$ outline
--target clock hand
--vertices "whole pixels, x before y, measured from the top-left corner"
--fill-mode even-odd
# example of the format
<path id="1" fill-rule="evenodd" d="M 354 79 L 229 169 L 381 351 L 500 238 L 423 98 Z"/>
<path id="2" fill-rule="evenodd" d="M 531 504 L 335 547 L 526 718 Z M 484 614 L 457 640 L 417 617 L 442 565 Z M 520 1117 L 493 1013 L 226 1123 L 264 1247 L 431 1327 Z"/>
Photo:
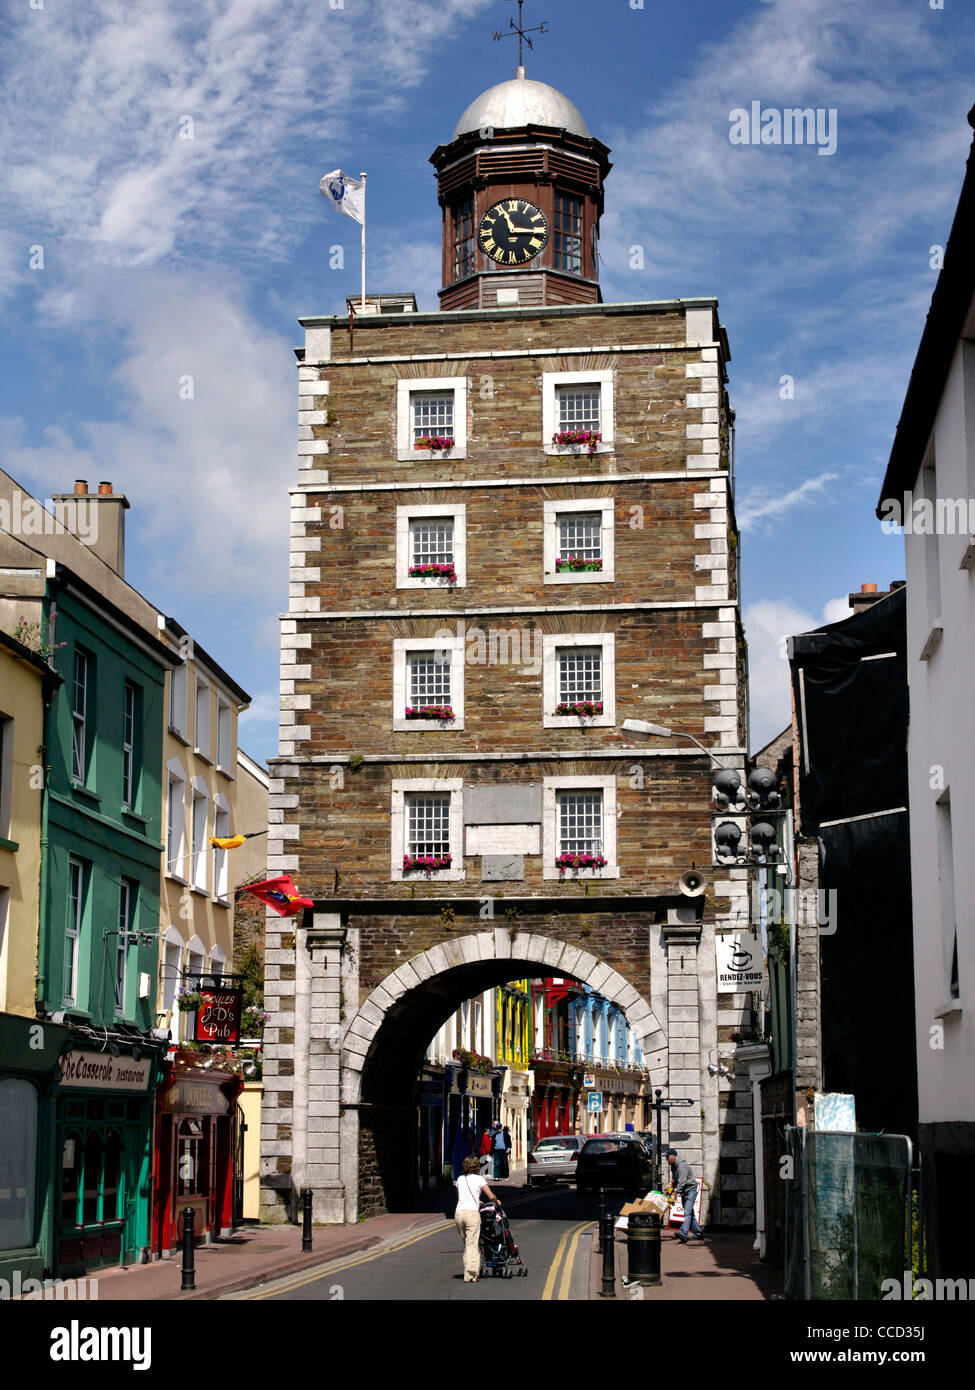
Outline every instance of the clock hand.
<path id="1" fill-rule="evenodd" d="M 511 221 L 510 214 L 502 209 L 501 214 L 507 224 L 510 232 L 514 234 L 516 230 L 513 226 Z"/>

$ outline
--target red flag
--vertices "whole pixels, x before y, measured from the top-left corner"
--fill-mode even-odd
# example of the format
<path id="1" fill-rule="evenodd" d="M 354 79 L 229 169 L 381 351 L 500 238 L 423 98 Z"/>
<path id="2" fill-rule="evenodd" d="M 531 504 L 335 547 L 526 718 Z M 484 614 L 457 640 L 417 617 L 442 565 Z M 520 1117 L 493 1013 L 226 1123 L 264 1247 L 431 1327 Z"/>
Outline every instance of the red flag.
<path id="1" fill-rule="evenodd" d="M 303 908 L 313 908 L 313 901 L 298 895 L 297 890 L 289 874 L 257 883 L 253 883 L 243 886 L 245 891 L 252 894 L 265 904 L 281 915 L 295 915 Z"/>

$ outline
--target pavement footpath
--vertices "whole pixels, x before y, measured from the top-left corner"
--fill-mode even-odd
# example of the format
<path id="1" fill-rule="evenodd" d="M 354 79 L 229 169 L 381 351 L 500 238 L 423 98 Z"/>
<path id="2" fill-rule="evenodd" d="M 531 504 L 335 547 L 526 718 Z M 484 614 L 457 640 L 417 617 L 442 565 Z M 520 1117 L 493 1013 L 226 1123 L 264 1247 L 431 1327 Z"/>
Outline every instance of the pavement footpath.
<path id="1" fill-rule="evenodd" d="M 301 1253 L 302 1232 L 300 1226 L 243 1227 L 229 1237 L 195 1249 L 196 1288 L 192 1291 L 181 1292 L 181 1256 L 98 1272 L 98 1301 L 182 1301 L 205 1300 L 233 1293 L 364 1250 L 443 1221 L 442 1212 L 418 1213 L 386 1214 L 366 1219 L 355 1226 L 314 1226 L 312 1253 Z"/>
<path id="2" fill-rule="evenodd" d="M 684 1245 L 672 1229 L 661 1232 L 661 1284 L 656 1286 L 625 1285 L 628 1266 L 626 1230 L 615 1230 L 615 1299 L 649 1301 L 769 1301 L 783 1299 L 781 1282 L 774 1269 L 760 1261 L 753 1247 L 753 1232 L 718 1231 L 706 1234 L 704 1241 L 691 1239 Z M 601 1298 L 603 1256 L 598 1251 L 598 1240 L 593 1238 L 588 1292 L 591 1300 Z"/>

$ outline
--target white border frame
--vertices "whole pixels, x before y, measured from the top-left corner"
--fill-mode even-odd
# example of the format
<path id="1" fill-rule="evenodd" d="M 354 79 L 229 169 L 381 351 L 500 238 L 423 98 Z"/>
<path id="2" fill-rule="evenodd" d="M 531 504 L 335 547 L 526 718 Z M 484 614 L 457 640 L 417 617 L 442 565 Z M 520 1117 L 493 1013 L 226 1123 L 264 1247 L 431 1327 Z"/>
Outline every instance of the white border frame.
<path id="1" fill-rule="evenodd" d="M 617 780 L 615 776 L 563 776 L 544 777 L 543 783 L 542 834 L 542 881 L 558 881 L 560 876 L 555 863 L 558 850 L 558 808 L 557 793 L 562 790 L 583 790 L 600 789 L 603 793 L 603 854 L 608 862 L 603 869 L 565 870 L 565 878 L 620 879 L 620 870 L 617 860 Z"/>
<path id="2" fill-rule="evenodd" d="M 543 576 L 545 584 L 581 584 L 615 581 L 615 498 L 598 498 L 544 501 L 543 540 Z M 556 563 L 558 556 L 558 519 L 561 514 L 595 512 L 601 513 L 601 543 L 603 567 L 601 571 L 556 572 Z"/>
<path id="3" fill-rule="evenodd" d="M 464 841 L 463 802 L 463 778 L 411 778 L 391 780 L 391 857 L 390 864 L 391 882 L 431 881 L 462 882 L 466 877 L 463 862 Z M 403 857 L 406 852 L 406 795 L 412 792 L 431 792 L 450 793 L 450 837 L 452 861 L 450 869 L 445 869 L 404 873 L 402 866 Z"/>
<path id="4" fill-rule="evenodd" d="M 552 435 L 557 432 L 558 420 L 556 405 L 556 386 L 597 383 L 601 386 L 600 399 L 600 416 L 602 441 L 596 447 L 595 452 L 599 454 L 612 452 L 615 438 L 614 389 L 614 373 L 612 369 L 603 370 L 542 372 L 542 438 L 543 452 L 550 456 L 589 455 L 588 445 L 557 445 L 552 443 Z"/>
<path id="5" fill-rule="evenodd" d="M 189 878 L 185 872 L 187 861 L 187 820 L 186 791 L 188 779 L 180 760 L 173 758 L 166 763 L 166 822 L 164 828 L 164 876 L 189 887 Z M 174 781 L 182 785 L 181 801 L 182 814 L 179 843 L 175 848 L 179 851 L 170 858 L 169 825 L 170 786 Z M 171 865 L 177 866 L 174 870 Z"/>
<path id="6" fill-rule="evenodd" d="M 396 506 L 396 589 L 434 589 L 447 592 L 466 586 L 467 537 L 466 532 L 466 504 L 446 505 Z M 454 583 L 435 577 L 411 577 L 408 572 L 411 563 L 410 546 L 410 521 L 449 516 L 454 520 L 454 565 L 458 580 Z"/>
<path id="7" fill-rule="evenodd" d="M 615 688 L 615 634 L 611 633 L 573 634 L 543 634 L 542 728 L 613 727 L 616 723 Z M 557 650 L 569 647 L 602 647 L 603 714 L 584 719 L 577 715 L 557 715 L 552 712 L 559 701 Z"/>
<path id="8" fill-rule="evenodd" d="M 393 695 L 392 726 L 394 731 L 415 733 L 433 730 L 444 731 L 464 728 L 464 637 L 435 637 L 394 638 L 393 665 Z M 451 706 L 455 716 L 454 720 L 441 725 L 438 721 L 408 719 L 398 711 L 405 711 L 407 694 L 407 653 L 422 651 L 442 651 L 450 655 Z"/>
<path id="9" fill-rule="evenodd" d="M 466 458 L 467 448 L 467 377 L 433 377 L 429 378 L 402 378 L 397 381 L 396 406 L 397 436 L 397 461 L 449 460 Z M 412 417 L 410 407 L 410 394 L 416 392 L 444 392 L 452 389 L 454 396 L 454 447 L 447 453 L 414 450 L 412 439 Z"/>
<path id="10" fill-rule="evenodd" d="M 200 775 L 194 775 L 190 781 L 189 814 L 189 884 L 192 891 L 205 896 L 209 896 L 209 838 L 211 822 L 210 808 L 211 792 L 205 780 Z M 199 858 L 202 862 L 202 884 L 200 880 L 200 869 L 193 832 L 193 814 L 194 804 L 198 801 L 202 801 L 205 808 L 203 839 L 199 854 Z"/>
<path id="11" fill-rule="evenodd" d="M 230 906 L 232 890 L 229 870 L 230 864 L 229 858 L 230 852 L 213 846 L 213 886 L 212 897 L 215 903 L 224 906 Z M 229 833 L 231 826 L 231 809 L 228 799 L 221 790 L 212 795 L 213 809 L 213 835 L 218 838 L 220 833 L 217 820 L 218 814 L 226 815 L 228 819 L 226 828 Z M 222 894 L 219 890 L 220 871 L 221 864 L 226 872 L 226 892 Z"/>
<path id="12" fill-rule="evenodd" d="M 193 750 L 195 754 L 211 764 L 215 763 L 215 753 L 213 747 L 213 722 L 212 718 L 214 689 L 210 682 L 195 671 L 194 701 Z M 203 747 L 200 742 L 199 712 L 200 706 L 200 694 L 201 688 L 205 688 L 207 693 L 207 748 Z"/>

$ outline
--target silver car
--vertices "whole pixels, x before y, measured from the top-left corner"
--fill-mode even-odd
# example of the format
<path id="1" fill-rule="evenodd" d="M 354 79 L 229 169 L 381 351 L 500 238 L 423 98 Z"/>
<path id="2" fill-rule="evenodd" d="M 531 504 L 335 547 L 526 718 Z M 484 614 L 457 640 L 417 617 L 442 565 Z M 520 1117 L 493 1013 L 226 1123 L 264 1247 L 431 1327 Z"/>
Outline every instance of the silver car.
<path id="1" fill-rule="evenodd" d="M 527 1186 L 560 1180 L 574 1181 L 579 1154 L 588 1136 L 566 1134 L 549 1136 L 539 1139 L 528 1155 Z"/>

